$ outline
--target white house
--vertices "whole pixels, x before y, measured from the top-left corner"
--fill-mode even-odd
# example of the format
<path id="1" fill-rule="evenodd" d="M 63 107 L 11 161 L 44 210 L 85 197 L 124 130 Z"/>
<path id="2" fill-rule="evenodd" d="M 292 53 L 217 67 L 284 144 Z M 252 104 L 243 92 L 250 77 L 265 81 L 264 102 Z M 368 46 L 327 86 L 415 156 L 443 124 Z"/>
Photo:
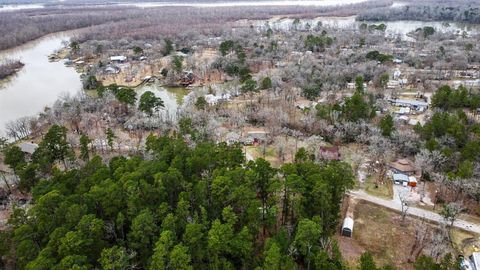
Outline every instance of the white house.
<path id="1" fill-rule="evenodd" d="M 404 174 L 395 173 L 394 175 L 393 173 L 393 180 L 395 184 L 400 185 L 407 186 L 409 182 L 409 176 Z"/>
<path id="2" fill-rule="evenodd" d="M 388 101 L 392 103 L 394 106 L 403 107 L 408 107 L 412 109 L 414 109 L 418 111 L 423 111 L 428 107 L 428 103 L 427 102 L 410 99 L 389 99 Z"/>
<path id="3" fill-rule="evenodd" d="M 122 63 L 124 63 L 127 59 L 127 57 L 125 56 L 111 56 L 110 59 L 111 62 Z"/>
<path id="4" fill-rule="evenodd" d="M 230 100 L 231 96 L 231 95 L 227 93 L 225 94 L 217 95 L 209 94 L 205 95 L 205 99 L 210 106 L 215 105 L 221 102 L 224 102 Z"/>

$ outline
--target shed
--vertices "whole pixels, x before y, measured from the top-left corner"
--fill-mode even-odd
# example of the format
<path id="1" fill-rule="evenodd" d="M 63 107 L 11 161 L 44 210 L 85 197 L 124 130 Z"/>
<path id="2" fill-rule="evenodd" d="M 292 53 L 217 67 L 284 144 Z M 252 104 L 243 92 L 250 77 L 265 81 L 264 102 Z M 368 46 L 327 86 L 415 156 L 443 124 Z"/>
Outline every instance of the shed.
<path id="1" fill-rule="evenodd" d="M 354 220 L 350 217 L 346 217 L 344 220 L 342 227 L 341 235 L 344 236 L 348 237 L 352 237 L 353 232 Z"/>
<path id="2" fill-rule="evenodd" d="M 38 144 L 33 143 L 29 142 L 23 142 L 19 144 L 18 143 L 18 147 L 20 147 L 21 151 L 27 154 L 28 154 L 32 155 L 38 147 Z"/>
<path id="3" fill-rule="evenodd" d="M 417 185 L 417 181 L 416 177 L 412 176 L 409 176 L 408 186 L 412 187 L 416 187 Z"/>

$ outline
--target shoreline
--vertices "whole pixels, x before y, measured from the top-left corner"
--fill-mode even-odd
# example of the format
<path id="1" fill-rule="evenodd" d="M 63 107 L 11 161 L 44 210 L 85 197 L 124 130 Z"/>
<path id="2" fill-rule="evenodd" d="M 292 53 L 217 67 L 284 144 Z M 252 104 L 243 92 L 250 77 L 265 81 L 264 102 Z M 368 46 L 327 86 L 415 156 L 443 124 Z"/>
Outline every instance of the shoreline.
<path id="1" fill-rule="evenodd" d="M 24 63 L 18 60 L 15 60 L 10 62 L 0 63 L 0 85 L 7 80 L 13 76 L 15 76 L 25 65 Z"/>

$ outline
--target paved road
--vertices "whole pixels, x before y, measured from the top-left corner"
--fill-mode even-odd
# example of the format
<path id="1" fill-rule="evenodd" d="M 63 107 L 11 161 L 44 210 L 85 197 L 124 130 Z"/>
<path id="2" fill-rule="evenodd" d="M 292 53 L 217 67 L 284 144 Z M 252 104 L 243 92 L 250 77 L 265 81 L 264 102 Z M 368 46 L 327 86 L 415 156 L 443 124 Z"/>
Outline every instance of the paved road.
<path id="1" fill-rule="evenodd" d="M 356 191 L 350 191 L 349 195 L 355 198 L 367 201 L 390 209 L 401 211 L 401 205 L 399 201 L 395 200 L 387 200 L 373 196 L 369 194 L 362 190 Z M 423 209 L 414 207 L 410 207 L 407 212 L 409 216 L 410 215 L 426 219 L 435 222 L 439 223 L 444 221 L 443 217 L 436 213 Z M 471 232 L 475 233 L 480 234 L 480 225 L 470 222 L 463 220 L 457 219 L 453 226 Z"/>

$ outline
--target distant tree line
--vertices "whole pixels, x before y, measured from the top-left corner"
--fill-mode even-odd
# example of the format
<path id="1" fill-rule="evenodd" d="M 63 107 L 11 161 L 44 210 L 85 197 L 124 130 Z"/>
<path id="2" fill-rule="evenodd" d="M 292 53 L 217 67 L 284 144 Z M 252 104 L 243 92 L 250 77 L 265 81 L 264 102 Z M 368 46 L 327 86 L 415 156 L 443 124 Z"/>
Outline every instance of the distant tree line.
<path id="1" fill-rule="evenodd" d="M 225 7 L 211 8 L 207 9 L 187 7 L 166 7 L 145 9 L 112 5 L 105 7 L 82 5 L 83 1 L 67 2 L 61 2 L 62 6 L 48 5 L 44 9 L 21 10 L 9 12 L 2 12 L 0 19 L 0 50 L 10 48 L 38 38 L 50 33 L 81 28 L 90 27 L 87 31 L 83 31 L 79 37 L 81 41 L 92 40 L 147 39 L 162 39 L 166 36 L 177 36 L 194 31 L 201 33 L 212 33 L 219 32 L 225 27 L 226 23 L 243 19 L 267 19 L 275 15 L 294 14 L 305 17 L 310 17 L 322 15 L 337 15 L 341 16 L 354 15 L 360 11 L 370 9 L 375 6 L 388 6 L 392 1 L 382 0 L 376 0 L 363 3 L 338 6 L 311 7 L 293 6 L 263 7 L 237 7 L 233 8 Z M 97 4 L 93 0 L 91 4 Z"/>
<path id="2" fill-rule="evenodd" d="M 429 5 L 423 4 L 408 4 L 404 6 L 396 8 L 380 8 L 362 12 L 357 16 L 357 20 L 362 21 L 384 21 L 407 20 L 436 21 L 446 21 L 472 23 L 480 23 L 480 10 L 478 1 L 462 1 L 448 4 L 435 2 Z"/>

